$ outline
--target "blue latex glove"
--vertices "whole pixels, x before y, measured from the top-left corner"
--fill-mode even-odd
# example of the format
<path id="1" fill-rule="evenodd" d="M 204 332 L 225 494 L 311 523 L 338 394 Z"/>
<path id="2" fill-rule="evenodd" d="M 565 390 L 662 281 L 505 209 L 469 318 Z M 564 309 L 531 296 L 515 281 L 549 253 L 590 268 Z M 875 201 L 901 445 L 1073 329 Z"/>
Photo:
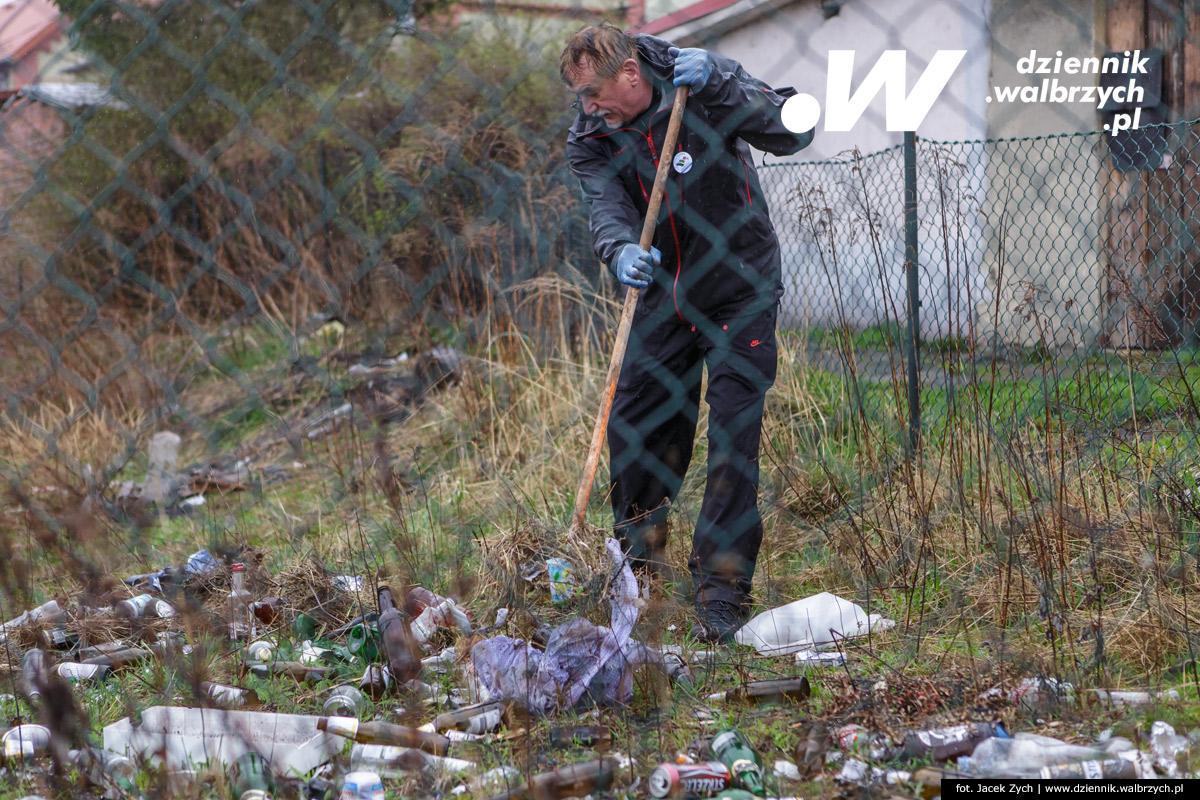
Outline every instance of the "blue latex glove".
<path id="1" fill-rule="evenodd" d="M 707 83 L 712 71 L 712 62 L 708 54 L 705 50 L 697 48 L 688 48 L 682 49 L 675 47 L 670 47 L 667 53 L 674 57 L 674 78 L 673 82 L 675 86 L 688 85 L 693 90 L 699 90 Z"/>
<path id="2" fill-rule="evenodd" d="M 632 287 L 643 288 L 650 283 L 653 268 L 661 263 L 661 252 L 652 246 L 649 251 L 644 250 L 636 244 L 631 243 L 623 247 L 619 252 L 613 270 L 616 276 L 621 283 Z"/>

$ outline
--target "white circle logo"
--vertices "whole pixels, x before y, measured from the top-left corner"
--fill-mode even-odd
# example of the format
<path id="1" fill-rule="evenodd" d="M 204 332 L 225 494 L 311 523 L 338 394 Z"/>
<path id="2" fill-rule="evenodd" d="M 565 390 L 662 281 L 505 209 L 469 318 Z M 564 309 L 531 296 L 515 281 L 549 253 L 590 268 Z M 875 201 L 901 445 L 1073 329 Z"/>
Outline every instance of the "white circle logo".
<path id="1" fill-rule="evenodd" d="M 692 167 L 693 163 L 693 159 L 689 153 L 685 152 L 679 152 L 674 158 L 672 163 L 676 172 L 682 174 L 687 173 Z"/>
<path id="2" fill-rule="evenodd" d="M 788 98 L 784 103 L 781 110 L 781 121 L 786 128 L 794 133 L 803 133 L 815 129 L 820 117 L 820 106 L 817 100 L 810 95 L 804 94 L 798 94 Z"/>

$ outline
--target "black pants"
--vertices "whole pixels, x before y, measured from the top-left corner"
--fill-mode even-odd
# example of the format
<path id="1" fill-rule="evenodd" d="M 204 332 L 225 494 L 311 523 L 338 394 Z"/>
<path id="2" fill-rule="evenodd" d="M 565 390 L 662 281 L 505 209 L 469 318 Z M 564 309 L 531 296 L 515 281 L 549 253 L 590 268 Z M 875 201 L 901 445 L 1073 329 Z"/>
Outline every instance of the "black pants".
<path id="1" fill-rule="evenodd" d="M 689 563 L 698 604 L 718 599 L 741 603 L 747 600 L 763 532 L 758 506 L 759 451 L 765 393 L 775 380 L 777 354 L 775 330 L 777 305 L 761 311 L 731 310 L 717 313 L 697 324 L 684 323 L 673 313 L 653 313 L 635 322 L 611 412 L 608 437 L 615 531 L 634 563 L 656 561 L 666 543 L 666 516 L 679 491 L 691 459 L 698 416 L 703 367 L 707 366 L 709 378 L 705 399 L 709 406 L 707 482 Z"/>

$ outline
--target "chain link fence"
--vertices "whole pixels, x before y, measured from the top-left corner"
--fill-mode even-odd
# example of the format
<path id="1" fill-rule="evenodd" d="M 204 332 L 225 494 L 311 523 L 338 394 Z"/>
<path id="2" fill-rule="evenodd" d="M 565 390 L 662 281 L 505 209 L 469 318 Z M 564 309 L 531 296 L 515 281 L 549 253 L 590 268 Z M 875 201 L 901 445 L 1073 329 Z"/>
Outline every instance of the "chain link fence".
<path id="1" fill-rule="evenodd" d="M 1190 438 L 1194 433 L 1197 324 L 1195 267 L 1192 260 L 1195 122 L 1156 126 L 1128 150 L 1141 163 L 1155 158 L 1159 170 L 1113 169 L 1113 138 L 1104 132 L 969 142 L 918 141 L 917 162 L 920 335 L 917 348 L 925 422 L 938 428 L 961 390 L 999 382 L 1011 392 L 1010 418 L 995 414 L 995 423 L 1016 422 L 1063 410 L 1093 443 L 1130 435 L 1137 419 Z M 833 161 L 764 167 L 766 191 L 782 220 L 788 290 L 782 313 L 808 337 L 805 353 L 813 365 L 879 388 L 905 376 L 909 297 L 905 273 L 902 147 Z M 860 395 L 875 415 L 889 403 L 889 393 L 869 390 Z"/>
<path id="2" fill-rule="evenodd" d="M 1052 673 L 1080 684 L 1157 683 L 1193 673 L 1197 499 L 1200 285 L 1194 262 L 1199 148 L 1189 99 L 1195 11 L 1185 3 L 1087 2 L 933 4 L 970 46 L 961 70 L 907 158 L 875 108 L 863 117 L 871 152 L 781 161 L 737 150 L 738 113 L 709 121 L 692 105 L 655 241 L 665 256 L 640 302 L 601 467 L 587 510 L 589 547 L 566 533 L 625 294 L 594 252 L 587 200 L 623 185 L 637 238 L 671 101 L 664 81 L 652 130 L 615 149 L 599 191 L 572 171 L 564 140 L 577 115 L 556 68 L 565 37 L 584 22 L 610 18 L 738 59 L 771 85 L 784 86 L 778 41 L 819 62 L 834 40 L 931 44 L 907 5 L 851 0 L 756 5 L 753 13 L 698 6 L 504 5 L 408 0 L 26 0 L 1 4 L 0 201 L 0 606 L 0 703 L 9 722 L 44 722 L 53 734 L 27 763 L 0 765 L 13 787 L 67 793 L 78 776 L 37 762 L 45 753 L 109 790 L 72 751 L 98 745 L 102 728 L 163 705 L 212 709 L 259 700 L 312 735 L 335 685 L 352 683 L 369 696 L 352 713 L 411 724 L 508 689 L 540 659 L 567 658 L 562 684 L 519 697 L 553 723 L 591 699 L 623 709 L 610 745 L 648 764 L 672 757 L 648 729 L 703 737 L 726 684 L 802 670 L 690 631 L 709 605 L 738 616 L 829 590 L 899 624 L 860 643 L 835 639 L 847 676 L 828 677 L 830 718 L 909 729 L 1018 676 Z M 985 108 L 983 83 L 1047 41 L 1047 31 L 1096 51 L 1155 45 L 1167 52 L 1160 95 L 1175 105 L 1136 131 L 1005 137 L 1035 117 L 1026 107 Z M 430 796 L 496 766 L 519 768 L 469 790 L 482 797 L 549 765 L 551 730 L 505 713 L 506 733 L 476 744 L 470 767 L 358 752 L 354 764 L 392 770 L 400 796 Z M 204 770 L 146 759 L 126 795 L 220 792 L 244 779 L 224 751 Z M 382 586 L 416 599 L 403 612 L 427 662 L 419 683 L 385 686 Z M 972 660 L 962 675 L 905 675 L 930 650 Z M 323 775 L 262 747 L 288 792 Z M 625 581 L 598 541 L 606 530 L 621 535 L 639 570 Z M 48 668 L 99 658 L 110 680 L 63 673 Z M 638 775 L 608 765 L 590 779 L 635 788 Z M 768 725 L 793 713 L 747 715 L 725 708 L 733 724 Z M 764 198 L 780 244 L 779 264 L 765 248 Z M 666 689 L 695 652 L 694 689 Z M 730 196 L 740 204 L 725 216 L 695 198 Z M 1083 131 L 1120 112 L 1085 109 Z M 275 655 L 258 664 L 250 646 L 260 636 Z M 878 662 L 889 664 L 887 692 L 875 690 Z M 523 654 L 497 665 L 494 646 Z M 1008 641 L 1033 654 L 1010 660 Z"/>

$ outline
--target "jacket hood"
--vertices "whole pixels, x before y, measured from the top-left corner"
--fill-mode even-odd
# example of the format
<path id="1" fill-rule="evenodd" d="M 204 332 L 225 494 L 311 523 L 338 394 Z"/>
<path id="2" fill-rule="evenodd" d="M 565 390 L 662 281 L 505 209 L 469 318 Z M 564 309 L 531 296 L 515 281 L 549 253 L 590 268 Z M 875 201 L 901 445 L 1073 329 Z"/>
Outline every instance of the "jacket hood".
<path id="1" fill-rule="evenodd" d="M 647 34 L 634 34 L 633 37 L 640 61 L 645 65 L 659 82 L 671 83 L 669 79 L 673 72 L 673 60 L 667 51 L 673 44 L 667 41 Z M 605 126 L 603 120 L 598 117 L 587 116 L 580 111 L 570 128 L 570 133 L 575 136 L 589 136 L 602 130 Z"/>

